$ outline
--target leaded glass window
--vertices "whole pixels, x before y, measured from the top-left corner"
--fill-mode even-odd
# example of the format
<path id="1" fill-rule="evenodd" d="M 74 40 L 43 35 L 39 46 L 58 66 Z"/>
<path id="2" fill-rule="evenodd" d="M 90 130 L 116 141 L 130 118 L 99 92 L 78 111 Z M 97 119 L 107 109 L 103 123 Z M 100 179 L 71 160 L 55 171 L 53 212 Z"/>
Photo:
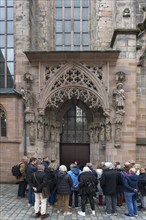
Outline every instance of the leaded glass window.
<path id="1" fill-rule="evenodd" d="M 14 87 L 14 7 L 13 5 L 14 1 L 12 0 L 0 0 L 0 88 L 10 88 Z"/>
<path id="2" fill-rule="evenodd" d="M 74 106 L 68 110 L 65 114 L 64 116 L 63 123 L 61 139 L 61 143 L 89 143 L 88 127 L 87 120 L 85 113 L 82 109 L 77 106 Z"/>
<path id="3" fill-rule="evenodd" d="M 56 0 L 56 50 L 89 50 L 89 26 L 88 22 L 89 18 L 88 17 L 89 9 L 88 11 L 89 5 L 89 0 Z"/>
<path id="4" fill-rule="evenodd" d="M 6 116 L 4 111 L 0 108 L 0 137 L 6 137 Z"/>

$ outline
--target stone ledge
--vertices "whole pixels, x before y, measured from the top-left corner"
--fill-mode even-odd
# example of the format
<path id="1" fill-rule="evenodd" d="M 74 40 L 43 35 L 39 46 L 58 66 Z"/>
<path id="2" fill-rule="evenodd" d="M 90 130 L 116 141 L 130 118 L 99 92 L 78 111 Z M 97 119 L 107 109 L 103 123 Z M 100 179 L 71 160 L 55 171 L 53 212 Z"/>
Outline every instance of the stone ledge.
<path id="1" fill-rule="evenodd" d="M 117 60 L 119 56 L 120 52 L 120 50 L 115 50 L 109 49 L 111 50 L 104 50 L 86 51 L 24 51 L 24 53 L 28 59 L 30 63 L 37 62 L 38 65 L 40 61 L 41 62 L 55 61 L 53 60 L 55 60 L 59 62 L 63 61 L 64 63 L 67 59 L 68 61 L 71 60 L 71 61 L 74 59 L 80 62 L 88 60 L 89 61 L 96 61 L 97 63 L 97 59 L 102 60 Z"/>
<path id="2" fill-rule="evenodd" d="M 110 46 L 112 48 L 116 39 L 117 35 L 138 35 L 140 31 L 139 29 L 115 29 L 113 34 Z"/>
<path id="3" fill-rule="evenodd" d="M 146 138 L 136 138 L 136 143 L 137 145 L 141 145 L 146 146 Z"/>

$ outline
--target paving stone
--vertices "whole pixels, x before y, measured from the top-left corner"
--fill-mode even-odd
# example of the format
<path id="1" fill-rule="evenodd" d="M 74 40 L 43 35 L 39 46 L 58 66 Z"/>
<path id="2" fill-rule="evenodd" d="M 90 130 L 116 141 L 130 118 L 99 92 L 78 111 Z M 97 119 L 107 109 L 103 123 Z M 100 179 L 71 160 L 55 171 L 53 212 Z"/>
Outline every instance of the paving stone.
<path id="1" fill-rule="evenodd" d="M 0 219 L 3 220 L 34 220 L 34 211 L 33 207 L 28 207 L 28 202 L 27 198 L 23 199 L 18 199 L 17 197 L 17 193 L 18 185 L 8 184 L 1 184 L 0 187 Z M 49 216 L 48 220 L 97 220 L 130 220 L 130 218 L 123 215 L 126 211 L 127 213 L 127 208 L 125 204 L 121 207 L 117 207 L 118 214 L 117 216 L 113 216 L 107 217 L 105 214 L 105 206 L 100 206 L 96 205 L 96 215 L 95 217 L 91 215 L 91 209 L 89 204 L 87 204 L 86 213 L 86 217 L 79 216 L 77 213 L 80 208 L 78 209 L 71 208 L 70 212 L 71 210 L 72 214 L 73 215 L 64 217 L 62 212 L 58 215 L 56 212 L 56 207 L 48 207 L 47 211 L 50 213 L 50 218 Z M 141 220 L 146 220 L 146 212 L 138 212 L 138 217 L 134 219 Z M 97 205 L 97 201 L 95 200 L 95 201 Z M 40 218 L 37 219 L 40 220 Z"/>

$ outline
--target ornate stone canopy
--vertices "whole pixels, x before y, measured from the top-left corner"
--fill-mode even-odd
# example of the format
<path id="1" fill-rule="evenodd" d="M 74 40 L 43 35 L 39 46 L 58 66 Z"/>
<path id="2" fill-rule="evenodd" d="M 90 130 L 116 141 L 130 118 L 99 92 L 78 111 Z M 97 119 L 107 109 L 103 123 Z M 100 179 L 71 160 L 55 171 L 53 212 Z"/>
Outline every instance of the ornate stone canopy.
<path id="1" fill-rule="evenodd" d="M 84 102 L 90 108 L 97 108 L 101 107 L 105 112 L 109 108 L 108 95 L 105 87 L 102 80 L 102 72 L 100 68 L 100 76 L 99 73 L 99 68 L 98 66 L 98 71 L 95 71 L 92 67 L 92 69 L 87 66 L 87 65 L 75 62 L 68 62 L 70 63 L 63 64 L 56 68 L 55 74 L 49 71 L 50 75 L 49 77 L 48 72 L 46 74 L 49 79 L 48 82 L 46 79 L 46 84 L 43 90 L 40 95 L 39 109 L 43 110 L 47 107 L 59 108 L 61 104 L 68 100 L 73 99 L 80 100 Z"/>

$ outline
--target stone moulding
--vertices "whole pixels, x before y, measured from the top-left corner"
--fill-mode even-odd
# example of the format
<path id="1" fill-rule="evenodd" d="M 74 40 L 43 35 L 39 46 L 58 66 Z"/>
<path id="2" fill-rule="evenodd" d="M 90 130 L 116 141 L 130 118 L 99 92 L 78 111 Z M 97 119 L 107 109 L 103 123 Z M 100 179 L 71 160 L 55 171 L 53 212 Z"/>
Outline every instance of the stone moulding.
<path id="1" fill-rule="evenodd" d="M 115 29 L 114 31 L 110 45 L 111 49 L 113 47 L 116 39 L 117 35 L 138 35 L 140 31 L 138 28 L 136 29 Z"/>

